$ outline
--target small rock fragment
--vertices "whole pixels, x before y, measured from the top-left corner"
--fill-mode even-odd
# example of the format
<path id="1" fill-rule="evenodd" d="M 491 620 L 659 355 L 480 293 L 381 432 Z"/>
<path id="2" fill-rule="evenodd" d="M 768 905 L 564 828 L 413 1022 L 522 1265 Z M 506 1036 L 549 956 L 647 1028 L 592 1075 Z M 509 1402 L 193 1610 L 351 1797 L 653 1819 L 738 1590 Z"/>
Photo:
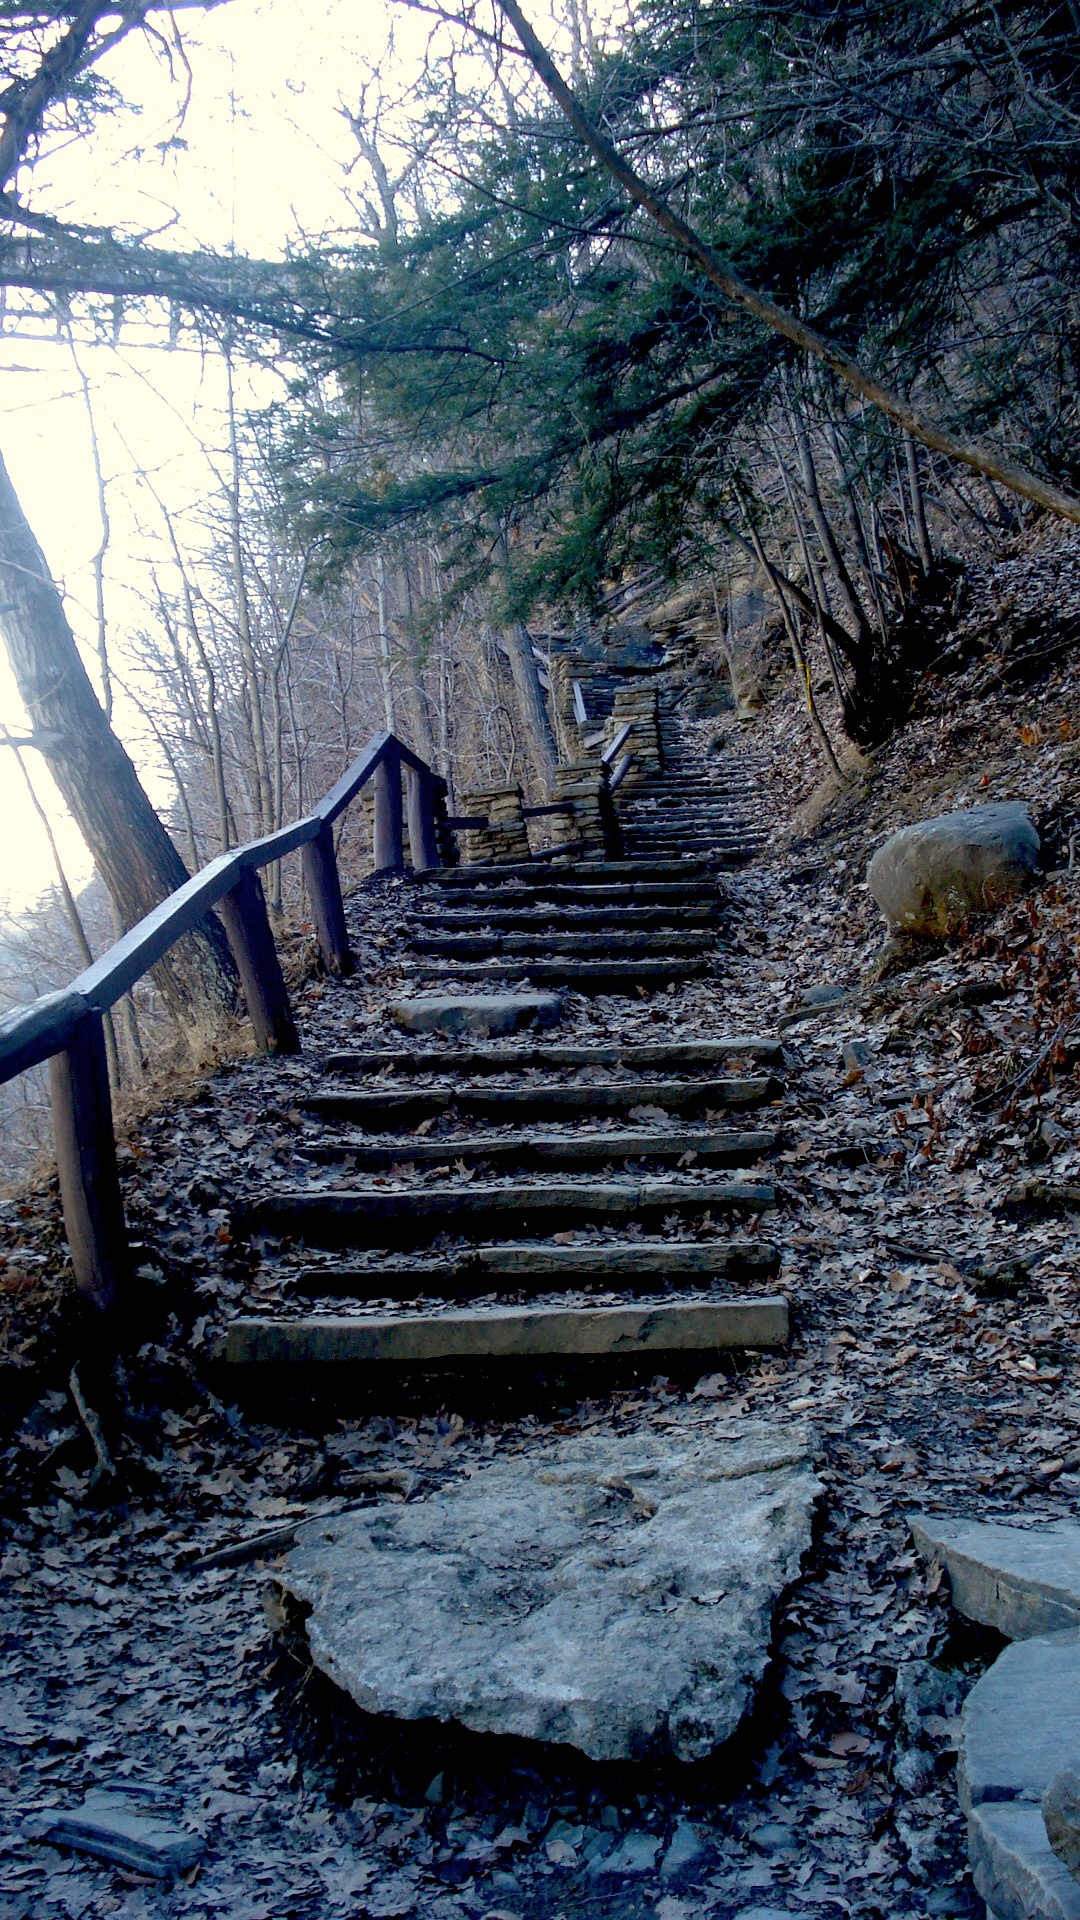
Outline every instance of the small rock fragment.
<path id="1" fill-rule="evenodd" d="M 91 1792 L 77 1810 L 30 1815 L 24 1827 L 28 1836 L 55 1846 L 68 1848 L 161 1880 L 170 1880 L 199 1863 L 205 1849 L 199 1836 L 169 1825 L 162 1817 L 134 1810 L 131 1797 L 118 1792 Z"/>
<path id="2" fill-rule="evenodd" d="M 661 1879 L 670 1884 L 680 1883 L 694 1872 L 704 1862 L 706 1850 L 699 1832 L 692 1822 L 684 1818 L 677 1822 L 671 1841 L 664 1855 L 660 1870 Z"/>
<path id="3" fill-rule="evenodd" d="M 478 1036 L 497 1036 L 529 1028 L 547 1028 L 557 1023 L 563 1012 L 562 1000 L 555 994 L 510 994 L 434 996 L 413 996 L 393 1002 L 389 1009 L 391 1017 L 403 1030 L 419 1033 L 436 1031 L 449 1034 L 466 1033 Z"/>
<path id="4" fill-rule="evenodd" d="M 637 1876 L 650 1872 L 655 1865 L 660 1849 L 660 1840 L 654 1835 L 642 1832 L 634 1832 L 626 1835 L 609 1853 L 593 1862 L 589 1870 L 596 1876 Z"/>

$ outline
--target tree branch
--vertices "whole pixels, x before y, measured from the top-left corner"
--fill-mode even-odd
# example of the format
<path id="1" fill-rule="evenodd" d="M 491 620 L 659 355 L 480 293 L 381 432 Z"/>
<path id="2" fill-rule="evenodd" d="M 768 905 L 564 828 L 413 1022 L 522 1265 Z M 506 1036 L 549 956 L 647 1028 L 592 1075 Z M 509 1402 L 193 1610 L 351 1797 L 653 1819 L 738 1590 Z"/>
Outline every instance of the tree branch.
<path id="1" fill-rule="evenodd" d="M 771 299 L 749 286 L 667 202 L 630 167 L 612 143 L 593 123 L 514 0 L 496 0 L 500 11 L 513 29 L 529 63 L 590 152 L 731 303 L 752 315 L 807 353 L 827 364 L 845 384 L 924 444 L 1068 520 L 1080 525 L 1080 499 L 1044 480 L 1030 470 L 978 442 L 963 441 L 931 422 L 901 397 L 879 383 L 844 350 Z"/>

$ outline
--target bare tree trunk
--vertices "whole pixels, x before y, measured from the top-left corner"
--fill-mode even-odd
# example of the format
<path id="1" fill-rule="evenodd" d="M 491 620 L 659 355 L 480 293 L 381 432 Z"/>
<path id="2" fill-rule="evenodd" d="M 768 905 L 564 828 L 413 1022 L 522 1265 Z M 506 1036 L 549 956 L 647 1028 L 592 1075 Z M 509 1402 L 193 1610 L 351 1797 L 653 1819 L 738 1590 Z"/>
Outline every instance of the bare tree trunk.
<path id="1" fill-rule="evenodd" d="M 58 593 L 1 459 L 0 462 L 0 619 L 11 669 L 31 723 L 34 739 L 128 927 L 189 878 L 182 861 L 140 783 L 132 761 L 111 728 L 86 673 Z M 199 930 L 178 943 L 155 972 L 167 1004 L 191 1035 L 207 1031 L 222 1012 L 235 1006 L 235 975 L 224 934 L 217 922 L 209 918 Z"/>
<path id="2" fill-rule="evenodd" d="M 265 836 L 273 831 L 273 801 L 268 759 L 260 677 L 252 638 L 250 608 L 243 549 L 240 507 L 240 469 L 231 357 L 226 353 L 230 471 L 226 491 L 238 637 L 246 684 L 257 784 L 259 829 Z"/>
<path id="3" fill-rule="evenodd" d="M 209 737 L 213 784 L 218 821 L 219 851 L 228 851 L 231 845 L 229 804 L 225 780 L 222 738 L 217 705 L 216 675 L 204 643 L 195 612 L 190 583 L 170 517 L 165 513 L 166 522 L 180 579 L 186 629 L 203 674 L 206 685 L 206 724 Z"/>
<path id="4" fill-rule="evenodd" d="M 839 765 L 830 739 L 814 700 L 809 668 L 794 619 L 776 573 L 769 562 L 753 521 L 747 516 L 747 525 L 750 539 L 762 570 L 776 596 L 790 644 L 797 677 L 804 685 L 809 717 L 828 764 L 841 785 L 847 785 L 846 777 Z"/>
<path id="5" fill-rule="evenodd" d="M 534 776 L 538 790 L 546 801 L 552 793 L 558 754 L 530 637 L 523 623 L 510 620 L 502 630 L 508 652 L 516 703 L 527 760 Z M 497 544 L 503 568 L 508 570 L 509 554 L 505 532 L 500 528 Z"/>
<path id="6" fill-rule="evenodd" d="M 95 593 L 95 607 L 97 646 L 104 712 L 107 720 L 111 722 L 113 702 L 104 591 L 104 563 L 109 544 L 111 531 L 105 483 L 89 382 L 76 353 L 72 336 L 69 329 L 69 345 L 83 393 L 89 429 L 101 532 L 100 542 L 92 558 Z"/>
<path id="7" fill-rule="evenodd" d="M 377 606 L 379 657 L 386 731 L 393 733 L 396 729 L 395 705 L 393 679 L 393 665 L 389 638 L 385 558 L 380 550 L 376 560 Z"/>
<path id="8" fill-rule="evenodd" d="M 83 966 L 91 966 L 94 957 L 76 901 L 65 872 L 59 850 L 46 809 L 40 800 L 20 751 L 16 750 L 16 759 L 34 809 L 46 834 L 53 860 L 63 905 Z M 119 1089 L 121 1082 L 120 1062 L 111 1012 L 105 1012 L 103 1023 L 109 1076 L 114 1089 Z"/>
<path id="9" fill-rule="evenodd" d="M 846 731 L 850 730 L 853 723 L 849 690 L 844 684 L 835 650 L 831 642 L 825 622 L 826 608 L 820 576 L 813 565 L 809 542 L 790 479 L 774 434 L 769 426 L 768 434 L 784 489 L 815 605 L 818 629 L 827 665 L 840 705 Z"/>
<path id="10" fill-rule="evenodd" d="M 909 432 L 903 435 L 913 528 L 921 570 L 925 579 L 929 579 L 934 569 L 934 557 L 926 517 L 916 444 Z"/>
<path id="11" fill-rule="evenodd" d="M 395 573 L 405 611 L 398 623 L 407 664 L 405 700 L 411 737 L 409 744 L 430 766 L 435 760 L 435 747 L 415 626 L 415 610 L 407 555 L 401 554 Z"/>
<path id="12" fill-rule="evenodd" d="M 873 635 L 846 564 L 838 546 L 821 498 L 815 464 L 805 423 L 796 404 L 791 410 L 791 424 L 799 459 L 800 473 L 812 522 L 838 589 L 843 607 L 852 623 L 855 640 L 861 648 L 872 645 Z"/>

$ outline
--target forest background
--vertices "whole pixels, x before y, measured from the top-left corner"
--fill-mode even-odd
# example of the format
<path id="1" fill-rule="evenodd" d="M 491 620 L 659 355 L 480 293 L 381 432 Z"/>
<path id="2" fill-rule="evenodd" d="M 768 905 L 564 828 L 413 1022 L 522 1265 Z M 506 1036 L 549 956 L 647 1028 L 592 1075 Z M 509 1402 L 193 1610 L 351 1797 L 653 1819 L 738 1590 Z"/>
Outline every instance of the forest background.
<path id="1" fill-rule="evenodd" d="M 1047 495 L 1075 519 L 1080 22 L 1075 6 L 701 4 L 655 0 L 624 15 L 572 0 L 534 23 L 570 85 L 585 137 L 522 54 L 511 8 L 253 5 L 108 7 L 3 8 L 0 260 L 3 444 L 12 485 L 0 490 L 1 621 L 13 675 L 3 686 L 6 915 L 0 931 L 0 996 L 10 1005 L 62 983 L 146 908 L 113 843 L 128 831 L 120 741 L 188 868 L 303 811 L 376 727 L 393 726 L 450 781 L 452 807 L 469 788 L 516 782 L 543 802 L 564 740 L 545 689 L 560 650 L 591 647 L 643 620 L 690 638 L 748 716 L 781 678 L 804 704 L 827 771 L 895 726 L 942 604 L 972 554 L 1016 537 Z M 113 1034 L 113 1073 L 131 1093 L 191 1004 L 148 982 Z M 30 1076 L 5 1091 L 10 1172 L 37 1146 L 41 1094 Z M 60 661 L 66 635 L 87 670 L 81 708 L 40 687 L 45 628 Z M 30 521 L 61 593 L 25 604 L 14 586 Z M 302 916 L 297 877 L 270 874 L 273 912 Z M 740 298 L 741 287 L 789 319 L 787 332 Z M 365 859 L 361 820 L 345 862 Z"/>

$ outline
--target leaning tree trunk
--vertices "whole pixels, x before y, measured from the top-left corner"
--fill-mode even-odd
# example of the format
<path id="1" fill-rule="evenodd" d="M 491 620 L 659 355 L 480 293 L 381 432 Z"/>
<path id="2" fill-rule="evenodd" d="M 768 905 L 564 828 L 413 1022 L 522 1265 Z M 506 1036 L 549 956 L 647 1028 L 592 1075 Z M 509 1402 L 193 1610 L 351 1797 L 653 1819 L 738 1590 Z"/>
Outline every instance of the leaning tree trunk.
<path id="1" fill-rule="evenodd" d="M 555 771 L 558 761 L 556 743 L 541 684 L 531 637 L 522 621 L 508 620 L 502 630 L 511 671 L 515 694 L 515 702 L 527 758 L 538 791 L 546 800 L 553 792 Z M 509 567 L 509 544 L 501 528 L 498 535 L 498 554 L 505 573 Z"/>
<path id="2" fill-rule="evenodd" d="M 13 674 L 31 722 L 33 738 L 112 895 L 125 927 L 131 926 L 188 878 L 183 862 L 142 787 L 132 761 L 107 720 L 84 667 L 55 585 L 0 457 L 0 625 Z M 190 1036 L 208 1031 L 235 1000 L 235 975 L 224 934 L 217 921 L 211 920 L 178 944 L 154 972 L 164 999 Z"/>

